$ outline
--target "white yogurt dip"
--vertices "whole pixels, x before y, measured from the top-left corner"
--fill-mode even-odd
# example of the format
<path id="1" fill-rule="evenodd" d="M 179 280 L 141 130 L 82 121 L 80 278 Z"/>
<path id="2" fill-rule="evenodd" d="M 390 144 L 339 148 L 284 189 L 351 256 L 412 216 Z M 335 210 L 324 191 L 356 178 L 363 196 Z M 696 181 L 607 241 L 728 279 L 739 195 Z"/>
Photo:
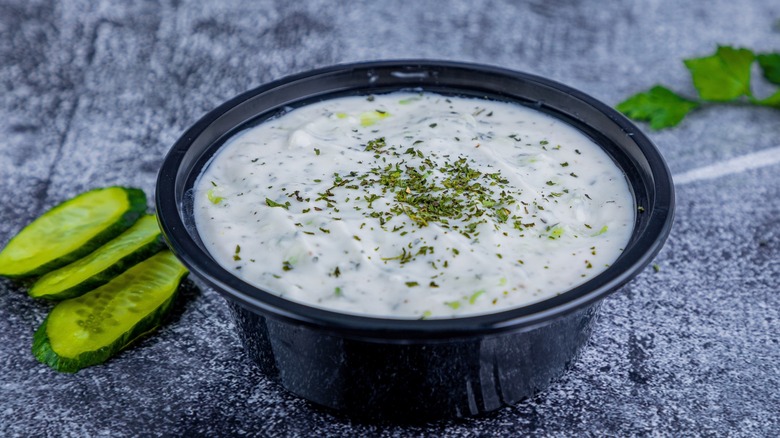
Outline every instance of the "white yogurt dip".
<path id="1" fill-rule="evenodd" d="M 239 133 L 222 147 L 200 176 L 194 191 L 195 223 L 202 240 L 218 263 L 245 281 L 287 299 L 340 312 L 391 318 L 455 317 L 496 312 L 533 303 L 565 292 L 604 271 L 620 254 L 629 239 L 634 221 L 634 201 L 624 174 L 598 145 L 564 122 L 517 104 L 425 93 L 401 92 L 382 95 L 338 98 L 304 106 Z"/>

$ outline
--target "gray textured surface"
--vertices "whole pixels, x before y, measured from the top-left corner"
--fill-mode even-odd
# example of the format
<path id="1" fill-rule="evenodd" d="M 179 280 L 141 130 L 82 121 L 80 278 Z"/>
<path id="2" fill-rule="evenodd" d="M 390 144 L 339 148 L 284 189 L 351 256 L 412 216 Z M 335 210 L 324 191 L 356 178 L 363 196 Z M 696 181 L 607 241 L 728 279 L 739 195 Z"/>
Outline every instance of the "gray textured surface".
<path id="1" fill-rule="evenodd" d="M 676 175 L 717 163 L 759 151 L 768 151 L 759 164 L 772 164 L 711 179 L 688 178 L 678 188 L 679 207 L 672 237 L 657 259 L 662 271 L 647 270 L 622 291 L 607 299 L 591 342 L 571 372 L 539 396 L 487 417 L 415 427 L 358 423 L 314 409 L 278 388 L 243 358 L 221 298 L 211 291 L 187 288 L 171 324 L 106 364 L 71 375 L 57 374 L 35 361 L 29 351 L 32 334 L 50 306 L 28 300 L 21 286 L 0 279 L 0 436 L 251 435 L 329 436 L 630 435 L 706 435 L 777 436 L 780 432 L 780 168 L 780 111 L 737 107 L 709 108 L 694 114 L 677 129 L 652 134 Z M 611 104 L 659 81 L 685 93 L 693 91 L 680 59 L 710 53 L 719 42 L 766 51 L 780 49 L 780 3 L 773 1 L 661 1 L 617 2 L 573 1 L 485 2 L 479 9 L 467 1 L 437 2 L 209 2 L 53 2 L 3 0 L 0 5 L 0 243 L 4 245 L 21 226 L 57 202 L 89 188 L 113 184 L 139 186 L 152 195 L 156 171 L 167 149 L 184 129 L 211 108 L 235 94 L 284 75 L 334 63 L 384 58 L 423 57 L 482 62 L 535 73 L 569 84 Z"/>

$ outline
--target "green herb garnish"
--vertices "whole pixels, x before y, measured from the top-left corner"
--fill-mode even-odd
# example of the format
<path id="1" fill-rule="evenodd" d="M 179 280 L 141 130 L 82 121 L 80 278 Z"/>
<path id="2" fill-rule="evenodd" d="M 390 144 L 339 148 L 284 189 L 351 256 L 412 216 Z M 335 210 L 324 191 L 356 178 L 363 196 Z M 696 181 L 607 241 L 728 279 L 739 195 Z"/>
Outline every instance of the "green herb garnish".
<path id="1" fill-rule="evenodd" d="M 555 225 L 548 230 L 549 231 L 548 238 L 554 240 L 559 239 L 564 233 L 564 228 L 559 225 Z"/>
<path id="2" fill-rule="evenodd" d="M 286 209 L 288 209 L 290 205 L 290 202 L 288 201 L 283 204 L 274 201 L 268 198 L 266 198 L 266 205 L 272 207 L 278 207 Z"/>

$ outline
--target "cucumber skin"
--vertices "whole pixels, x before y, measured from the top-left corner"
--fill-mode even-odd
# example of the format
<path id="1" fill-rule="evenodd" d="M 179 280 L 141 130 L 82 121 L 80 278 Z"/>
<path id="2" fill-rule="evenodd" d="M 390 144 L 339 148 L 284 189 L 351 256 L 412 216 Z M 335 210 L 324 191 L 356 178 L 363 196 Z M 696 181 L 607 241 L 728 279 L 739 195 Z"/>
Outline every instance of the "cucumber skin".
<path id="1" fill-rule="evenodd" d="M 52 349 L 47 332 L 48 316 L 34 334 L 32 352 L 38 361 L 47 365 L 60 372 L 75 373 L 81 369 L 86 367 L 103 363 L 141 337 L 157 329 L 178 295 L 181 282 L 189 275 L 185 273 L 180 278 L 179 283 L 169 298 L 151 313 L 142 319 L 138 323 L 109 345 L 93 351 L 85 352 L 75 358 L 61 357 Z"/>
<path id="2" fill-rule="evenodd" d="M 79 296 L 107 283 L 114 278 L 128 269 L 152 256 L 166 247 L 161 233 L 156 240 L 140 248 L 134 252 L 126 256 L 104 270 L 96 274 L 73 287 L 54 294 L 33 295 L 34 286 L 28 290 L 28 295 L 33 298 L 54 301 L 59 301 Z"/>
<path id="3" fill-rule="evenodd" d="M 71 252 L 27 272 L 16 274 L 5 274 L 0 271 L 0 276 L 15 279 L 34 277 L 42 275 L 71 263 L 87 255 L 128 229 L 144 214 L 147 208 L 147 201 L 145 193 L 141 189 L 116 186 L 111 186 L 92 190 L 101 190 L 116 187 L 123 189 L 127 195 L 129 204 L 128 209 L 116 222 L 95 236 L 79 248 Z M 73 198 L 66 200 L 44 213 L 44 215 L 50 211 L 68 202 Z M 7 245 L 11 243 L 16 237 L 14 237 Z"/>

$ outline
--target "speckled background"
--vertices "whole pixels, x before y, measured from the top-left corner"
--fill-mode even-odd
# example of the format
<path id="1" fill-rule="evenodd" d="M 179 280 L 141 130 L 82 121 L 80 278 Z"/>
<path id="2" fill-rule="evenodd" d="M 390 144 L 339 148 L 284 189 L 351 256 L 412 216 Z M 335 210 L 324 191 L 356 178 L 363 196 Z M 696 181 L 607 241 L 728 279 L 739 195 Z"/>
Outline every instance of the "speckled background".
<path id="1" fill-rule="evenodd" d="M 605 301 L 591 341 L 571 371 L 541 395 L 486 417 L 418 426 L 360 423 L 318 410 L 269 381 L 243 355 L 222 299 L 214 292 L 188 285 L 167 326 L 107 363 L 71 375 L 59 374 L 36 362 L 29 351 L 33 332 L 50 307 L 30 300 L 20 285 L 0 279 L 0 436 L 233 436 L 242 434 L 268 436 L 474 436 L 691 435 L 778 436 L 780 428 L 780 111 L 742 106 L 708 107 L 690 116 L 679 128 L 649 134 L 665 155 L 678 183 L 677 221 L 668 243 L 657 259 L 660 273 L 648 268 L 634 282 Z M 685 93 L 693 91 L 681 58 L 710 54 L 719 42 L 763 51 L 780 50 L 780 1 L 727 1 L 687 2 L 657 0 L 622 2 L 536 0 L 527 2 L 413 1 L 394 2 L 260 1 L 140 1 L 134 2 L 1 0 L 0 15 L 0 246 L 4 244 L 27 222 L 61 200 L 93 187 L 118 184 L 142 187 L 152 196 L 156 173 L 164 154 L 184 129 L 217 104 L 238 93 L 288 74 L 336 63 L 375 59 L 419 57 L 479 62 L 530 72 L 564 82 L 611 104 L 659 82 Z"/>

